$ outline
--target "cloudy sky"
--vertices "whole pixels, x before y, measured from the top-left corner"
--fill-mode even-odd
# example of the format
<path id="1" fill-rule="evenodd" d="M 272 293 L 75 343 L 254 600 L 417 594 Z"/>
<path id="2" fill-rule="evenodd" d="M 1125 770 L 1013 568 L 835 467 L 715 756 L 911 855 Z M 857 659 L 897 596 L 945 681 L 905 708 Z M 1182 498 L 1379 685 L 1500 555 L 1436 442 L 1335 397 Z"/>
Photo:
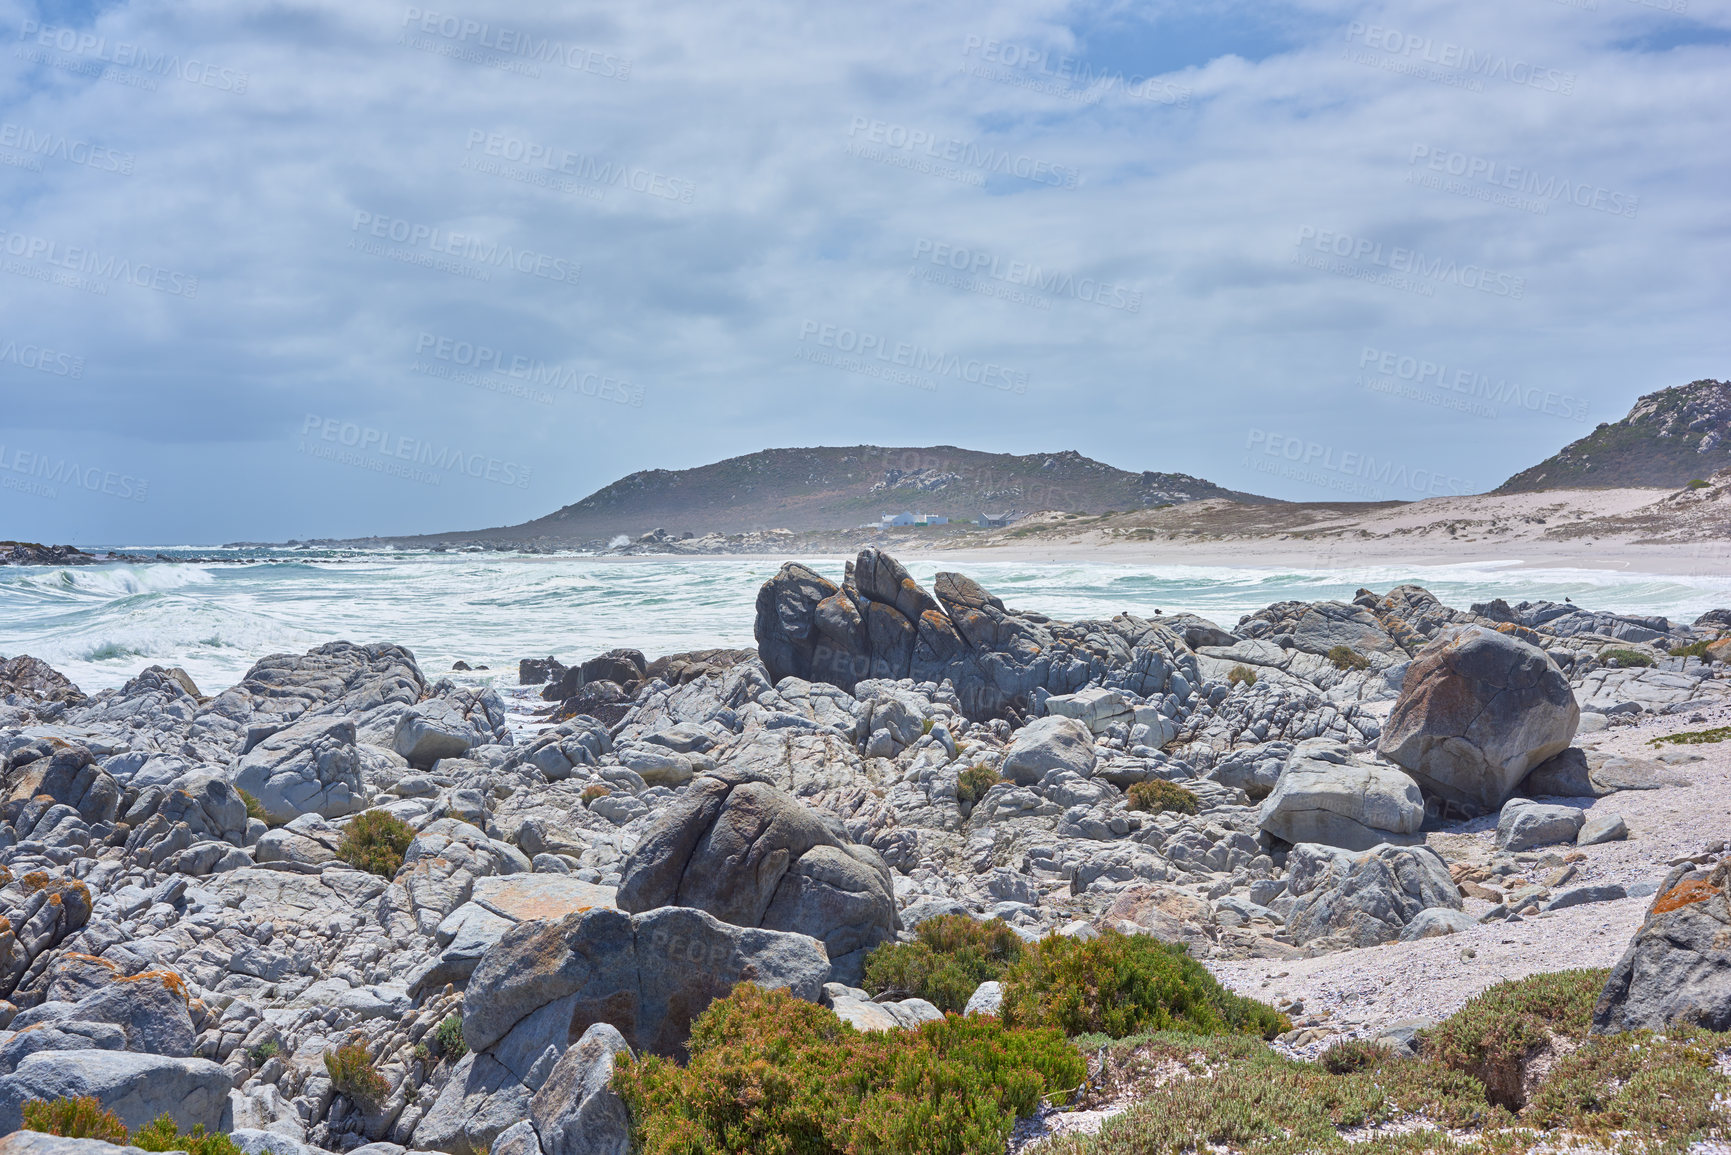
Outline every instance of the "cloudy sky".
<path id="1" fill-rule="evenodd" d="M 638 468 L 682 468 L 774 445 L 947 444 L 1018 453 L 1071 449 L 1128 469 L 1184 472 L 1297 500 L 1484 491 L 1661 387 L 1730 374 L 1731 5 L 1722 0 L 1041 3 L 714 3 L 409 5 L 369 2 L 0 3 L 0 538 L 157 545 L 429 531 L 509 523 L 540 515 Z M 1406 468 L 1376 488 L 1352 469 L 1366 455 Z"/>

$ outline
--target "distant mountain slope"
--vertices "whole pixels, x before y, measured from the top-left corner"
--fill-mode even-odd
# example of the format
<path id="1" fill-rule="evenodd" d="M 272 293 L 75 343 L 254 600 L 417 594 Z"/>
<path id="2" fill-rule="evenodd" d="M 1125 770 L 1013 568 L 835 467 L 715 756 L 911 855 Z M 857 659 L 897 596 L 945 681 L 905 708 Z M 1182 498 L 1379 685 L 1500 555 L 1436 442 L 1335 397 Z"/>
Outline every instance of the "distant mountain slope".
<path id="1" fill-rule="evenodd" d="M 1681 487 L 1693 479 L 1705 479 L 1731 463 L 1731 382 L 1705 379 L 1642 396 L 1624 419 L 1602 425 L 1544 461 L 1513 476 L 1494 492 L 1509 493 L 1566 488 Z"/>
<path id="2" fill-rule="evenodd" d="M 865 446 L 770 449 L 687 470 L 651 470 L 634 473 L 550 515 L 517 526 L 399 539 L 404 542 L 525 541 L 559 544 L 638 534 L 659 526 L 673 533 L 736 533 L 779 527 L 796 531 L 851 528 L 903 510 L 958 519 L 1048 509 L 1082 513 L 1122 511 L 1215 498 L 1262 504 L 1272 499 L 1228 490 L 1186 474 L 1124 471 L 1070 451 L 1016 456 L 949 447 L 895 448 Z"/>

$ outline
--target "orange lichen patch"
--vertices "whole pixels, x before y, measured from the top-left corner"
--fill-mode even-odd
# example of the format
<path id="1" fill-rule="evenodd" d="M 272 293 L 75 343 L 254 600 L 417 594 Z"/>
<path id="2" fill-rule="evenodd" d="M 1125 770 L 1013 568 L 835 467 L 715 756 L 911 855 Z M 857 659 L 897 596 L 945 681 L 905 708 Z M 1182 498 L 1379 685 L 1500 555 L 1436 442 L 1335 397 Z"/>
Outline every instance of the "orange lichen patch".
<path id="1" fill-rule="evenodd" d="M 14 880 L 14 876 L 10 869 L 0 865 L 0 887 L 8 885 Z"/>
<path id="2" fill-rule="evenodd" d="M 36 870 L 26 873 L 21 882 L 26 893 L 33 893 L 46 887 L 50 881 L 46 871 Z"/>
<path id="3" fill-rule="evenodd" d="M 1721 893 L 1720 888 L 1703 879 L 1686 880 L 1672 888 L 1656 900 L 1650 913 L 1659 914 L 1675 910 L 1687 905 L 1705 901 Z"/>
<path id="4" fill-rule="evenodd" d="M 159 980 L 165 988 L 177 995 L 190 1006 L 191 1001 L 183 980 L 174 972 L 163 970 L 151 970 L 128 976 L 116 976 L 115 982 L 138 982 L 146 980 Z"/>
<path id="5" fill-rule="evenodd" d="M 67 952 L 56 961 L 62 963 L 74 961 L 97 965 L 106 968 L 118 976 L 119 970 L 116 963 L 101 957 L 81 952 Z"/>

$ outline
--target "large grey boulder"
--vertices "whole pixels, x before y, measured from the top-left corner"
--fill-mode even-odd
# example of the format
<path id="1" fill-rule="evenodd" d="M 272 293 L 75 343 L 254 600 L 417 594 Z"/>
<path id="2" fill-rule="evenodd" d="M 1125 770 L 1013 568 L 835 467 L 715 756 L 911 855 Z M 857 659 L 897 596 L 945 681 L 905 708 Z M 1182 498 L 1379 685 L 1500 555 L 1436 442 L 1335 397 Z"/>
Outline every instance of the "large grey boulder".
<path id="1" fill-rule="evenodd" d="M 636 913 L 672 906 L 697 908 L 734 925 L 805 934 L 823 943 L 842 981 L 856 981 L 865 952 L 892 938 L 899 927 L 889 869 L 875 851 L 852 842 L 789 793 L 725 769 L 694 779 L 653 823 L 623 865 L 617 900 L 620 909 Z"/>
<path id="2" fill-rule="evenodd" d="M 506 932 L 475 969 L 464 999 L 464 1039 L 471 1048 L 497 1056 L 527 1079 L 550 1045 L 555 1059 L 593 1023 L 609 1022 L 638 1050 L 675 1055 L 688 1037 L 690 1020 L 740 981 L 749 980 L 765 987 L 784 987 L 798 997 L 816 1001 L 830 966 L 819 942 L 803 935 L 729 925 L 696 908 L 667 906 L 632 916 L 616 910 L 598 909 L 553 920 L 522 923 Z"/>
<path id="3" fill-rule="evenodd" d="M 148 972 L 136 976 L 118 977 L 76 1002 L 47 1002 L 20 1012 L 9 1025 L 14 1032 L 51 1025 L 65 1028 L 75 1024 L 108 1024 L 120 1030 L 125 1050 L 183 1058 L 193 1054 L 195 1034 L 183 986 L 165 972 Z"/>
<path id="4" fill-rule="evenodd" d="M 1585 821 L 1585 813 L 1578 808 L 1564 805 L 1542 804 L 1514 797 L 1505 803 L 1499 815 L 1496 839 L 1498 850 L 1513 853 L 1544 845 L 1574 842 Z"/>
<path id="5" fill-rule="evenodd" d="M 142 1149 L 132 1146 L 118 1146 L 101 1140 L 69 1138 L 34 1131 L 20 1130 L 0 1138 L 0 1155 L 142 1155 Z"/>
<path id="6" fill-rule="evenodd" d="M 999 773 L 1020 785 L 1033 785 L 1052 770 L 1067 770 L 1084 777 L 1092 776 L 1097 764 L 1092 731 L 1083 721 L 1064 716 L 1049 716 L 1034 720 L 1017 732 L 1004 757 Z"/>
<path id="7" fill-rule="evenodd" d="M 1416 840 L 1426 812 L 1418 784 L 1396 768 L 1358 761 L 1344 744 L 1327 739 L 1310 739 L 1300 742 L 1290 755 L 1272 793 L 1262 802 L 1258 819 L 1262 829 L 1290 843 L 1317 843 L 1352 850 L 1366 850 L 1381 843 L 1402 843 Z"/>
<path id="8" fill-rule="evenodd" d="M 59 804 L 71 807 L 84 823 L 113 822 L 118 814 L 122 790 L 115 778 L 93 762 L 91 752 L 86 747 L 62 744 L 46 749 L 34 745 L 21 749 L 9 760 L 0 801 L 0 812 L 8 822 L 15 822 L 20 811 L 33 800 L 45 796 Z"/>
<path id="9" fill-rule="evenodd" d="M 457 689 L 449 683 L 439 683 L 437 695 L 403 711 L 398 718 L 391 742 L 392 748 L 416 769 L 429 769 L 441 758 L 462 758 L 472 747 L 491 744 L 510 745 L 512 741 L 506 720 L 506 710 L 497 693 L 489 688 Z"/>
<path id="10" fill-rule="evenodd" d="M 530 1117 L 544 1155 L 628 1155 L 630 1148 L 630 1117 L 625 1105 L 609 1084 L 619 1055 L 631 1056 L 630 1048 L 622 1034 L 608 1023 L 594 1023 L 560 1058 L 531 1102 Z"/>
<path id="11" fill-rule="evenodd" d="M 239 759 L 231 776 L 236 787 L 253 795 L 264 808 L 268 821 L 283 824 L 309 811 L 329 819 L 365 810 L 368 797 L 361 756 L 356 744 L 356 728 L 353 722 L 317 716 L 292 724 L 268 737 Z"/>
<path id="12" fill-rule="evenodd" d="M 1467 627 L 1429 646 L 1413 660 L 1379 742 L 1379 752 L 1466 816 L 1495 810 L 1534 767 L 1569 747 L 1581 713 L 1567 680 L 1545 652 L 1513 636 L 1480 627 Z"/>
<path id="13" fill-rule="evenodd" d="M 1694 1024 L 1715 1031 L 1731 1030 L 1731 912 L 1726 891 L 1731 882 L 1731 859 L 1709 870 L 1675 869 L 1667 879 L 1646 918 L 1612 971 L 1595 1007 L 1592 1030 L 1600 1035 L 1639 1029 L 1661 1030 L 1674 1023 Z"/>
<path id="14" fill-rule="evenodd" d="M 1288 891 L 1296 900 L 1288 911 L 1286 927 L 1296 944 L 1303 945 L 1326 937 L 1346 946 L 1367 946 L 1393 940 L 1426 909 L 1441 907 L 1459 911 L 1462 906 L 1460 893 L 1441 857 L 1427 847 L 1381 845 L 1357 854 L 1314 844 L 1299 844 L 1289 854 Z"/>
<path id="15" fill-rule="evenodd" d="M 0 1130 L 16 1130 L 21 1124 L 23 1103 L 33 1099 L 51 1100 L 62 1097 L 94 1096 L 130 1129 L 140 1128 L 166 1112 L 183 1131 L 200 1124 L 211 1131 L 223 1129 L 232 1077 L 224 1067 L 207 1060 L 108 1050 L 64 1051 L 42 1051 L 24 1058 L 10 1074 L 0 1077 Z"/>
<path id="16" fill-rule="evenodd" d="M 503 1132 L 526 1119 L 533 1092 L 509 1069 L 489 1055 L 471 1052 L 461 1059 L 445 1083 L 433 1105 L 417 1124 L 413 1137 L 416 1148 L 446 1152 L 450 1155 L 487 1155 Z"/>

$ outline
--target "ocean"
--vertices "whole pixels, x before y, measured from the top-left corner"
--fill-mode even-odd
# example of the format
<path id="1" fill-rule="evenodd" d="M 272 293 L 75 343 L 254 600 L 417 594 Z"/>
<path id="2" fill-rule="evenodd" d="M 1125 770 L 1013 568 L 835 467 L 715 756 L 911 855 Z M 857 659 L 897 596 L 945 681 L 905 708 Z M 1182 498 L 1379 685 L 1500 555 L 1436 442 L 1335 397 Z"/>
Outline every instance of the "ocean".
<path id="1" fill-rule="evenodd" d="M 167 549 L 160 552 L 236 557 L 237 562 L 0 568 L 0 659 L 26 652 L 48 662 L 90 693 L 120 684 L 151 664 L 184 667 L 206 694 L 230 686 L 265 654 L 302 651 L 332 640 L 395 642 L 411 648 L 429 677 L 447 672 L 456 660 L 491 668 L 459 679 L 514 683 L 518 658 L 554 656 L 568 663 L 625 645 L 651 656 L 703 647 L 753 645 L 754 597 L 780 561 L 760 558 L 620 558 L 472 553 L 307 553 L 292 560 L 256 560 L 243 551 Z M 1244 567 L 953 561 L 914 558 L 908 568 L 927 588 L 938 569 L 960 569 L 1012 606 L 1064 619 L 1189 611 L 1231 628 L 1243 615 L 1280 600 L 1350 599 L 1360 586 L 1381 593 L 1405 581 L 1424 585 L 1447 604 L 1461 608 L 1490 598 L 1572 600 L 1586 608 L 1663 615 L 1685 623 L 1711 607 L 1731 606 L 1731 574 L 1650 575 L 1579 569 L 1521 569 L 1513 562 L 1439 566 L 1323 564 L 1317 568 Z M 841 578 L 843 558 L 804 559 L 825 576 Z M 128 547 L 127 552 L 158 552 L 157 547 Z"/>

